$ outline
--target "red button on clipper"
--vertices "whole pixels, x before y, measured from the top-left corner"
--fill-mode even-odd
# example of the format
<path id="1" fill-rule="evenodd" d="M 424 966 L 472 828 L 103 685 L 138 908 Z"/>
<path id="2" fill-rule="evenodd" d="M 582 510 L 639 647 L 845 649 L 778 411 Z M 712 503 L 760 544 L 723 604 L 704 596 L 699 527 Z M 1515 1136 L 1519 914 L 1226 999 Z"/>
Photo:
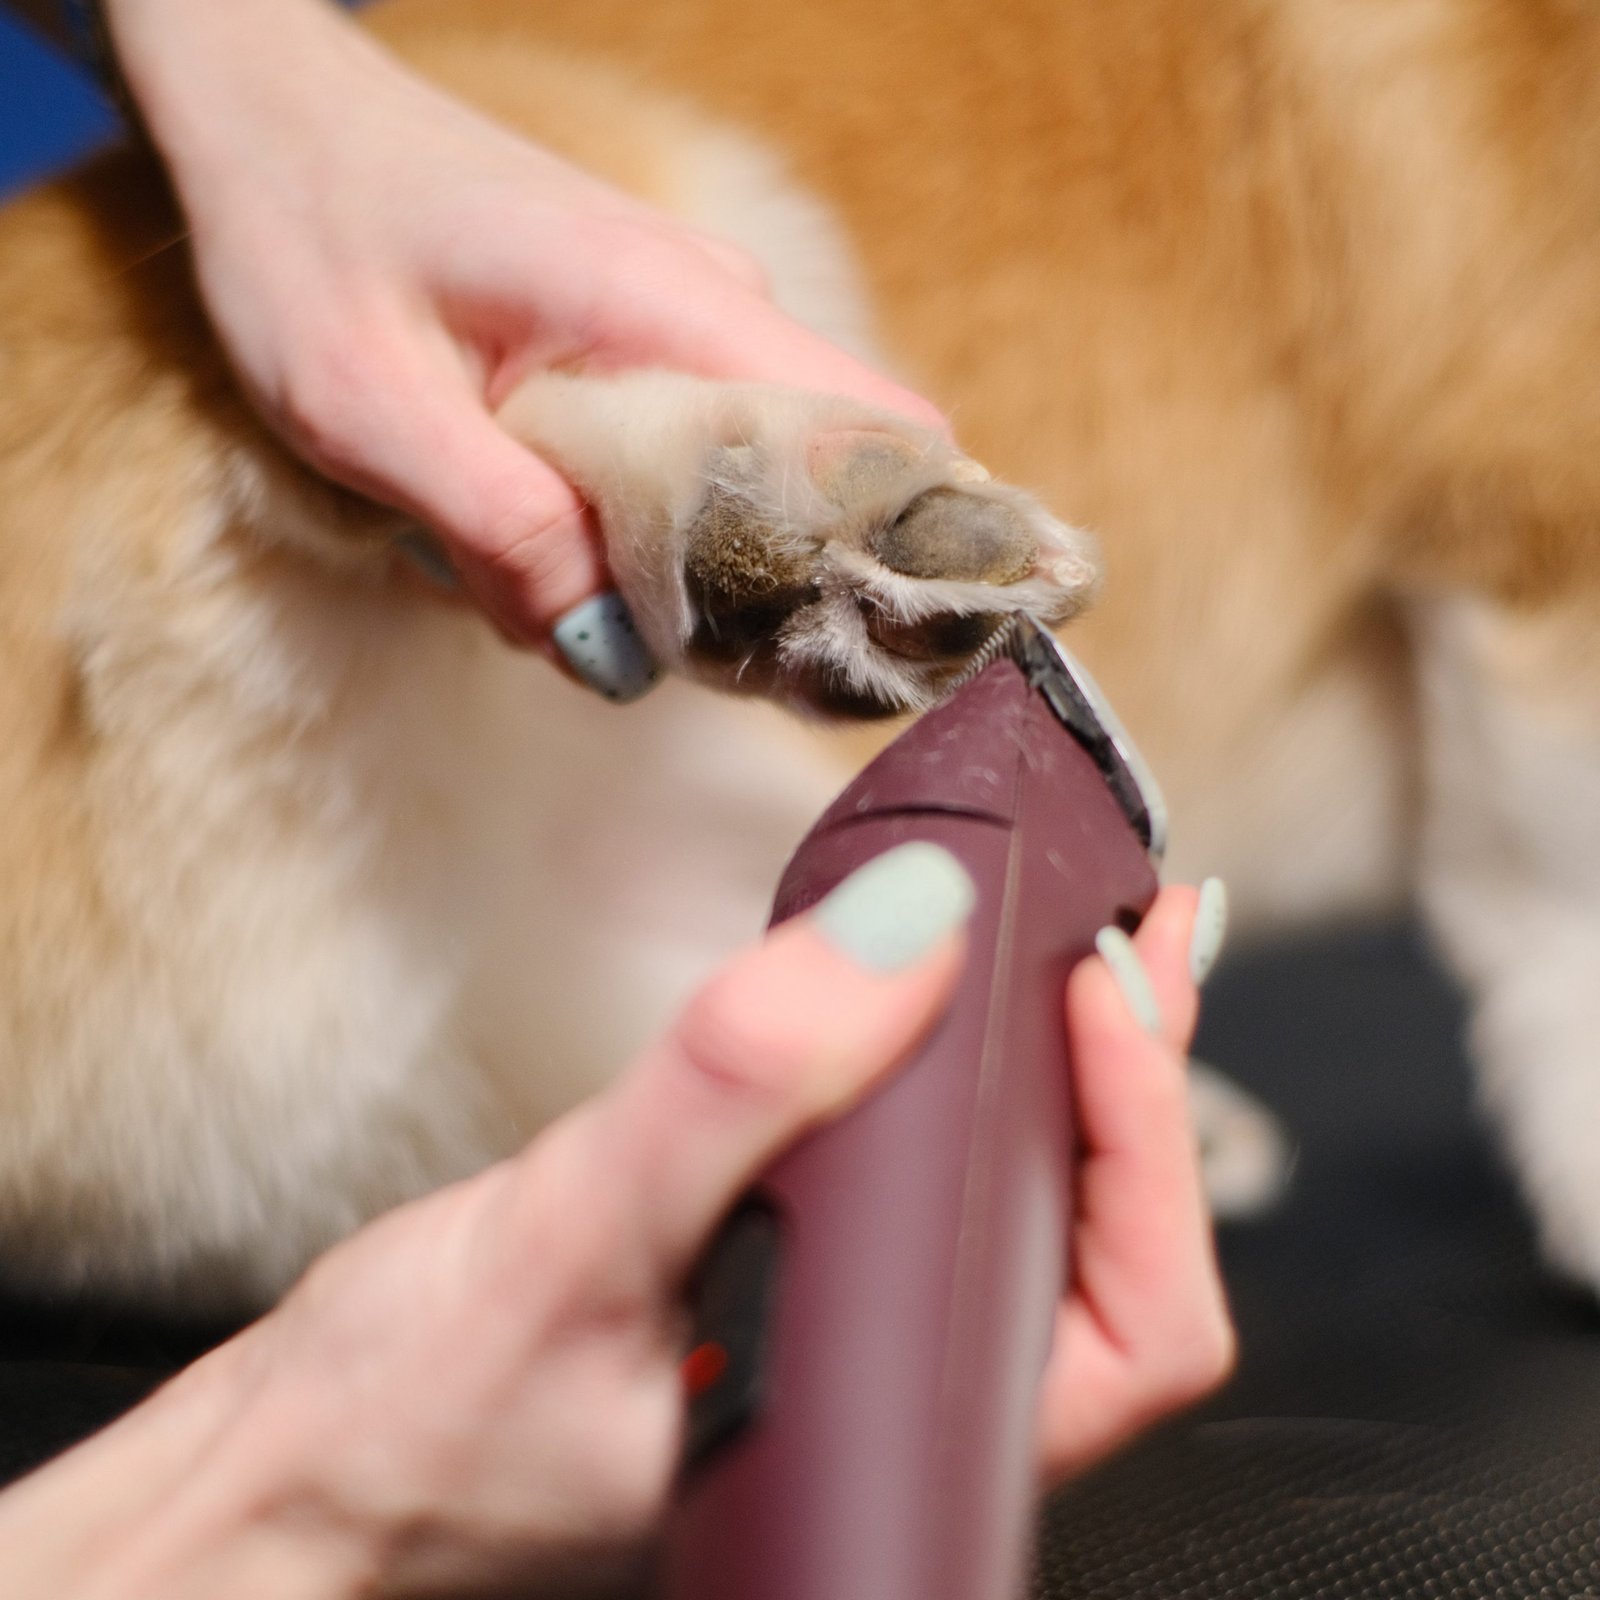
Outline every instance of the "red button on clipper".
<path id="1" fill-rule="evenodd" d="M 690 1399 L 696 1398 L 712 1387 L 726 1372 L 729 1362 L 728 1352 L 724 1346 L 714 1341 L 706 1341 L 694 1348 L 684 1359 L 681 1365 L 683 1383 Z"/>

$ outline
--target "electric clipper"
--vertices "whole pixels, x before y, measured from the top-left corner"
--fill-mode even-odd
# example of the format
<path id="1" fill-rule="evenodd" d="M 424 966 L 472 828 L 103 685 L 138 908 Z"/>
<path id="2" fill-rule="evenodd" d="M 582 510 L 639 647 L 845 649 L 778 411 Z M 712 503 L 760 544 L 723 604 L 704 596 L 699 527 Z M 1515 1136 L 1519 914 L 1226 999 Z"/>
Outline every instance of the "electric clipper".
<path id="1" fill-rule="evenodd" d="M 1064 979 L 1108 922 L 1132 929 L 1154 897 L 1165 822 L 1158 790 L 1090 680 L 1049 634 L 1022 620 L 997 641 L 991 661 L 893 742 L 833 803 L 797 849 L 776 891 L 774 924 L 809 908 L 860 864 L 909 839 L 933 840 L 958 856 L 979 888 L 963 976 L 949 1010 L 910 1062 L 850 1114 L 805 1139 L 775 1164 L 724 1225 L 696 1277 L 696 1344 L 684 1368 L 691 1397 L 685 1467 L 665 1536 L 658 1592 L 665 1600 L 1009 1600 L 1023 1584 L 1033 1512 L 1036 1397 L 1065 1280 L 1073 1141 L 1063 998 Z"/>

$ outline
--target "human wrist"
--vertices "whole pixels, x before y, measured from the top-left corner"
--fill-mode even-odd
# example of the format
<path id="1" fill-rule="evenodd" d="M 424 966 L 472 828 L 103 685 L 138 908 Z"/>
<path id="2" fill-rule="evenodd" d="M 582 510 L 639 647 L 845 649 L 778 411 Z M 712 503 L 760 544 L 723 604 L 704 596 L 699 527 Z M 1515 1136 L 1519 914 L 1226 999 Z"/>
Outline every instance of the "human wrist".
<path id="1" fill-rule="evenodd" d="M 353 69 L 379 55 L 364 35 L 330 0 L 111 0 L 101 0 L 106 28 L 124 84 L 181 191 L 205 183 L 208 171 L 236 172 L 241 145 L 252 160 L 320 106 L 331 114 L 344 100 L 344 84 Z"/>
<path id="2" fill-rule="evenodd" d="M 252 1331 L 186 1371 L 117 1423 L 0 1496 L 0 1593 L 55 1594 L 69 1600 L 199 1600 L 225 1593 L 233 1600 L 344 1600 L 374 1594 L 377 1544 L 318 1491 L 309 1439 L 297 1438 L 292 1419 L 262 1414 L 252 1363 Z"/>
<path id="3" fill-rule="evenodd" d="M 348 1600 L 375 1595 L 380 1541 L 377 1530 L 338 1502 L 325 1486 L 326 1443 L 303 1407 L 283 1403 L 269 1380 L 273 1367 L 274 1322 L 270 1317 L 212 1355 L 210 1369 L 192 1369 L 195 1395 L 172 1394 L 190 1415 L 188 1468 L 164 1495 L 120 1565 L 130 1584 L 128 1600 L 207 1600 L 226 1593 L 230 1600 Z M 124 1600 L 124 1589 L 115 1585 L 105 1590 L 105 1600 Z"/>

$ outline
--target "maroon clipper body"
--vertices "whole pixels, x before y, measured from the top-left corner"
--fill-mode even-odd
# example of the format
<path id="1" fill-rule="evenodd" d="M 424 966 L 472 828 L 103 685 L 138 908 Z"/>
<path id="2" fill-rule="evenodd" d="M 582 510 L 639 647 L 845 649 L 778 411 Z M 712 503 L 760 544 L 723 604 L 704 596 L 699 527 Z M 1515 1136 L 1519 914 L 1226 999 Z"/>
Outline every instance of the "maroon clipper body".
<path id="1" fill-rule="evenodd" d="M 669 1600 L 1008 1600 L 1021 1590 L 1033 1506 L 1035 1399 L 1065 1278 L 1072 1136 L 1063 980 L 1108 922 L 1132 927 L 1153 898 L 1163 825 L 1158 794 L 1090 683 L 1046 633 L 1022 623 L 997 659 L 888 747 L 829 808 L 796 852 L 777 891 L 774 923 L 807 909 L 861 863 L 908 839 L 934 840 L 960 857 L 978 886 L 967 965 L 952 1007 L 914 1059 L 875 1096 L 780 1159 L 720 1233 L 700 1272 L 688 1458 L 666 1535 L 660 1591 Z"/>

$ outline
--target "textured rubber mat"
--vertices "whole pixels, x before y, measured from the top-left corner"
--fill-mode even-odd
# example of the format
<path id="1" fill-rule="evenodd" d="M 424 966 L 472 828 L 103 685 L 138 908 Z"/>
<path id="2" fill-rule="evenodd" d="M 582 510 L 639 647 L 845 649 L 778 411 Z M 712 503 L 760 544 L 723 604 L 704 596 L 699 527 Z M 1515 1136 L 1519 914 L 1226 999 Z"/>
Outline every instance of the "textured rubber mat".
<path id="1" fill-rule="evenodd" d="M 1569 1600 L 1600 1594 L 1600 1509 L 1594 1448 L 1554 1449 L 1517 1429 L 1457 1428 L 1334 1419 L 1271 1418 L 1218 1421 L 1130 1457 L 1054 1507 L 1042 1551 L 1036 1594 L 1125 1600 L 1280 1600 L 1369 1600 L 1384 1596 L 1529 1597 Z"/>
<path id="2" fill-rule="evenodd" d="M 109 1307 L 72 1303 L 43 1304 L 0 1294 L 0 1484 L 14 1479 L 114 1419 L 161 1382 L 233 1330 L 216 1324 L 163 1322 Z"/>
<path id="3" fill-rule="evenodd" d="M 1054 1498 L 1044 1517 L 1035 1595 L 1070 1600 L 1374 1600 L 1380 1597 L 1600 1600 L 1600 1318 L 1589 1298 L 1559 1289 L 1538 1270 L 1523 1216 L 1471 1111 L 1455 1001 L 1407 933 L 1353 935 L 1250 961 L 1224 974 L 1209 1002 L 1202 1052 L 1270 1099 L 1301 1142 L 1295 1182 L 1285 1205 L 1267 1221 L 1224 1232 L 1223 1255 L 1242 1339 L 1239 1375 L 1216 1401 Z"/>

